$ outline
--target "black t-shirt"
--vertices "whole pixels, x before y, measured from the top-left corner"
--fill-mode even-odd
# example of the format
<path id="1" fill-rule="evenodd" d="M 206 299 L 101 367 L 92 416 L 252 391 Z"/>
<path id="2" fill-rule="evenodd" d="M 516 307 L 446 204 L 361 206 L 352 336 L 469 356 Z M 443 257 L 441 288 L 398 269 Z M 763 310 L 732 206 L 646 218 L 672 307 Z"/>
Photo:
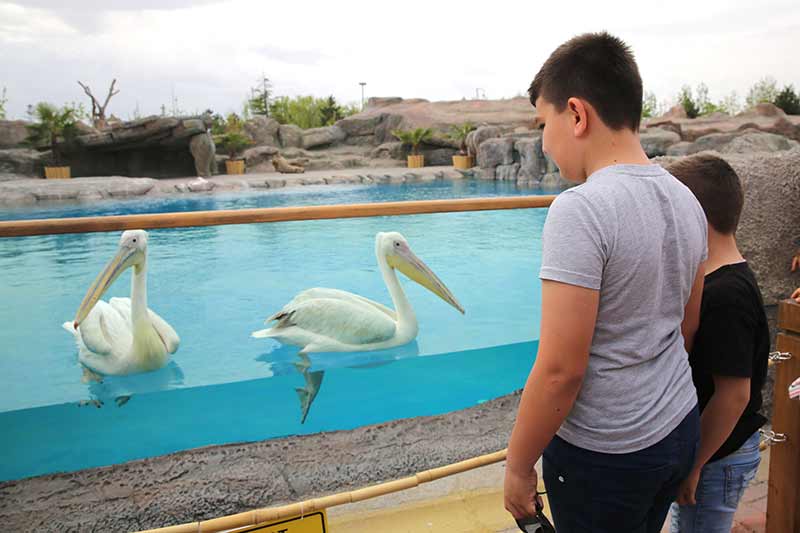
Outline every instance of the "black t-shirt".
<path id="1" fill-rule="evenodd" d="M 700 322 L 689 359 L 694 383 L 697 390 L 700 410 L 704 409 L 714 392 L 713 375 L 751 378 L 750 400 L 734 429 L 729 437 L 712 457 L 709 462 L 723 458 L 739 449 L 750 436 L 767 421 L 758 412 L 762 404 L 761 392 L 767 372 L 770 344 L 769 331 L 761 294 L 755 276 L 746 262 L 723 266 L 706 276 L 701 305 Z"/>

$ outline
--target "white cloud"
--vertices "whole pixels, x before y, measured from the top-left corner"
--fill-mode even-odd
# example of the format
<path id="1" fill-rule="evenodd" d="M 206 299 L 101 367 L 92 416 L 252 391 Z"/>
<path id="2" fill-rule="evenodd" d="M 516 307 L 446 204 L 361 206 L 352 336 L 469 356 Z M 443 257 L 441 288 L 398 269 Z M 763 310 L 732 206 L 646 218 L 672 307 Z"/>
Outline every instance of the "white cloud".
<path id="1" fill-rule="evenodd" d="M 277 94 L 332 94 L 345 103 L 361 99 L 359 81 L 367 81 L 366 95 L 456 99 L 473 96 L 479 87 L 492 99 L 524 93 L 540 64 L 557 45 L 577 33 L 606 29 L 626 40 L 634 48 L 646 87 L 662 99 L 672 97 L 683 84 L 707 83 L 714 99 L 736 90 L 742 98 L 751 84 L 767 74 L 800 88 L 800 55 L 796 53 L 800 8 L 785 0 L 739 5 L 721 0 L 702 2 L 674 1 L 666 7 L 627 0 L 620 2 L 576 2 L 569 4 L 501 1 L 490 2 L 424 2 L 420 0 L 380 4 L 352 0 L 291 2 L 155 0 L 135 1 L 47 0 L 7 3 L 0 2 L 0 86 L 7 85 L 10 115 L 23 117 L 26 105 L 43 99 L 58 103 L 86 99 L 75 80 L 85 81 L 101 94 L 115 76 L 121 91 L 112 101 L 108 111 L 127 118 L 137 105 L 143 113 L 156 113 L 162 104 L 170 105 L 173 89 L 180 107 L 189 111 L 211 108 L 222 112 L 238 109 L 263 72 L 272 80 Z"/>

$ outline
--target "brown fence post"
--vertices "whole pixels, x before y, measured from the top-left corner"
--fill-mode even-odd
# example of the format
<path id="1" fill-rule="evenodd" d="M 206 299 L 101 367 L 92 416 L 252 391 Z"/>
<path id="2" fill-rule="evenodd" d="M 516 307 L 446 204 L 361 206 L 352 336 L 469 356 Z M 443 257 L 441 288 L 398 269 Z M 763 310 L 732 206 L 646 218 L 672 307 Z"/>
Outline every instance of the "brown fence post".
<path id="1" fill-rule="evenodd" d="M 788 394 L 788 388 L 794 379 L 800 376 L 800 304 L 787 300 L 779 303 L 778 327 L 782 330 L 777 336 L 776 349 L 781 352 L 788 352 L 792 354 L 791 358 L 776 365 L 772 427 L 775 432 L 787 435 L 786 441 L 771 448 L 770 457 L 766 526 L 766 533 L 800 533 L 800 401 L 790 400 Z"/>

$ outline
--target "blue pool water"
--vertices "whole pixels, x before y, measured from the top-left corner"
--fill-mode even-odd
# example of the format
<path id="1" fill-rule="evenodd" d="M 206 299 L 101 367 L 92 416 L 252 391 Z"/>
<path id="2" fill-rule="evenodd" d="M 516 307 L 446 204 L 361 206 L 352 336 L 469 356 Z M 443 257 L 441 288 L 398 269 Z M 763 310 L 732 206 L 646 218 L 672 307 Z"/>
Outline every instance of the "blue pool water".
<path id="1" fill-rule="evenodd" d="M 0 239 L 0 424 L 0 480 L 110 464 L 201 446 L 351 428 L 398 418 L 442 413 L 470 406 L 521 388 L 534 359 L 539 324 L 541 231 L 546 209 L 521 210 L 158 230 L 150 231 L 148 255 L 148 303 L 181 335 L 181 345 L 168 367 L 153 373 L 107 378 L 101 383 L 83 384 L 74 341 L 59 325 L 72 318 L 88 286 L 115 251 L 120 233 L 70 235 Z M 423 288 L 400 276 L 421 325 L 416 342 L 397 349 L 371 353 L 311 354 L 312 371 L 324 371 L 323 383 L 304 424 L 300 424 L 300 405 L 294 388 L 303 386 L 303 377 L 294 366 L 298 349 L 248 335 L 301 290 L 316 286 L 341 288 L 392 305 L 374 259 L 374 234 L 379 231 L 400 231 L 416 254 L 446 283 L 467 311 L 463 316 Z M 107 203 L 80 207 L 61 206 L 36 210 L 34 217 L 208 209 L 523 194 L 508 184 L 466 181 L 396 186 L 333 187 L 233 196 Z M 105 298 L 129 295 L 130 273 L 119 278 Z M 32 212 L 0 211 L 0 218 L 20 218 Z"/>

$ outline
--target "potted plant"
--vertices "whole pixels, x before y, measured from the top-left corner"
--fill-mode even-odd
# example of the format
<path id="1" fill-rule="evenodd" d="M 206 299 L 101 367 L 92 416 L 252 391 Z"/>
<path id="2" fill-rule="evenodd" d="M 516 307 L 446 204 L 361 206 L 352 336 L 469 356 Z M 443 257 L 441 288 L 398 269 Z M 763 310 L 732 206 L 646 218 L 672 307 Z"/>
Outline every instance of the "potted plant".
<path id="1" fill-rule="evenodd" d="M 235 113 L 231 113 L 227 118 L 225 122 L 224 132 L 216 136 L 215 143 L 219 145 L 221 150 L 227 153 L 229 158 L 226 162 L 226 174 L 245 174 L 245 161 L 241 156 L 241 152 L 246 148 L 252 144 L 251 140 L 244 132 L 244 127 L 242 121 Z"/>
<path id="2" fill-rule="evenodd" d="M 469 133 L 475 129 L 475 127 L 471 122 L 466 122 L 460 125 L 452 126 L 449 136 L 452 139 L 458 141 L 460 146 L 458 154 L 452 156 L 454 168 L 466 170 L 472 168 L 474 165 L 473 157 L 468 154 L 466 143 L 466 139 Z"/>
<path id="3" fill-rule="evenodd" d="M 63 164 L 63 154 L 61 148 L 61 143 L 72 141 L 77 134 L 77 123 L 81 113 L 80 109 L 73 106 L 65 106 L 60 109 L 46 102 L 40 102 L 29 112 L 37 122 L 27 126 L 29 133 L 27 142 L 38 149 L 49 148 L 53 156 L 53 166 L 45 165 L 45 178 L 50 179 L 67 179 L 71 177 L 70 167 Z"/>
<path id="4" fill-rule="evenodd" d="M 424 155 L 419 154 L 419 146 L 424 142 L 430 139 L 433 131 L 429 128 L 417 128 L 413 130 L 395 130 L 391 133 L 405 145 L 411 146 L 411 153 L 407 157 L 407 164 L 408 168 L 420 168 L 424 167 Z"/>

